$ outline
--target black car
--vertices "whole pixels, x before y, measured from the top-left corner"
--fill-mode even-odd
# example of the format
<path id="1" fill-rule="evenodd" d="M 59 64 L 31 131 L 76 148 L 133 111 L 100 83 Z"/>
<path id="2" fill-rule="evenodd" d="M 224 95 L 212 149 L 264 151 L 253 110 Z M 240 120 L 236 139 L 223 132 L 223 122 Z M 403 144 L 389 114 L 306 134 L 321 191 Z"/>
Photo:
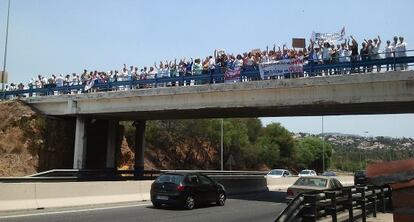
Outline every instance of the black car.
<path id="1" fill-rule="evenodd" d="M 360 171 L 356 171 L 354 175 L 354 185 L 363 185 L 368 183 L 368 181 L 366 175 L 366 170 L 358 170 Z"/>
<path id="2" fill-rule="evenodd" d="M 166 173 L 159 176 L 154 182 L 151 187 L 151 200 L 154 207 L 159 208 L 164 204 L 169 205 L 183 206 L 186 209 L 192 210 L 196 205 L 204 203 L 214 203 L 220 206 L 224 206 L 226 199 L 226 193 L 224 187 L 207 176 L 199 173 L 191 173 L 187 172 L 179 173 Z"/>

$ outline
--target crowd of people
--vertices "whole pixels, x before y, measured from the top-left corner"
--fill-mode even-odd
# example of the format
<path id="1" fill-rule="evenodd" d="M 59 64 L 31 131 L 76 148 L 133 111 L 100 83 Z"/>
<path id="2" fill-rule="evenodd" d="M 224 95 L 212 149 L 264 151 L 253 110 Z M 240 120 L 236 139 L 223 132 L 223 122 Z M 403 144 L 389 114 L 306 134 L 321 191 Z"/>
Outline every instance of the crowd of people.
<path id="1" fill-rule="evenodd" d="M 284 44 L 281 48 L 275 45 L 271 48 L 268 47 L 264 50 L 257 49 L 236 55 L 224 52 L 225 50 L 215 50 L 214 55 L 208 56 L 203 59 L 197 58 L 174 60 L 155 63 L 151 66 L 144 66 L 140 68 L 137 66 L 127 66 L 125 63 L 120 70 L 100 71 L 89 71 L 85 69 L 82 73 L 62 74 L 55 74 L 48 77 L 41 75 L 31 79 L 25 86 L 23 83 L 17 84 L 11 84 L 6 86 L 6 90 L 10 91 L 51 87 L 74 86 L 83 86 L 82 90 L 73 92 L 76 93 L 94 91 L 94 86 L 100 83 L 127 81 L 171 77 L 177 77 L 198 75 L 216 73 L 223 73 L 229 69 L 242 68 L 287 59 L 302 59 L 305 65 L 310 63 L 315 64 L 327 64 L 356 61 L 364 61 L 374 59 L 398 57 L 406 57 L 407 45 L 403 37 L 394 36 L 393 41 L 388 40 L 383 48 L 380 36 L 373 39 L 365 40 L 360 45 L 354 37 L 350 35 L 350 38 L 339 44 L 333 44 L 329 42 L 313 41 L 311 39 L 309 46 L 301 49 L 288 48 Z M 298 73 L 289 77 L 302 77 L 318 75 L 348 74 L 358 72 L 370 72 L 374 71 L 372 66 L 354 68 L 353 69 L 333 70 L 326 70 L 315 73 Z M 181 86 L 199 84 L 205 83 L 205 81 L 198 82 L 192 81 L 174 81 L 160 84 L 160 86 Z M 386 65 L 386 72 L 395 69 L 404 70 L 408 69 L 407 64 L 402 64 L 397 67 Z M 154 84 L 144 84 L 136 87 L 140 88 L 147 87 L 153 87 Z M 380 72 L 382 67 L 377 65 L 376 71 Z M 120 86 L 115 89 L 128 89 L 129 88 Z"/>

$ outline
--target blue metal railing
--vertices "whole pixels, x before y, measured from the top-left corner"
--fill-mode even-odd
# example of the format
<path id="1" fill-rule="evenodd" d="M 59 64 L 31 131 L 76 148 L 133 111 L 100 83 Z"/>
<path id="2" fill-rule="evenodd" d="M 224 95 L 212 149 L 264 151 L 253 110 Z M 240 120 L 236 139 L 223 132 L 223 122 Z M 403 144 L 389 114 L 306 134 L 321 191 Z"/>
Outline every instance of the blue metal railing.
<path id="1" fill-rule="evenodd" d="M 92 90 L 95 91 L 108 91 L 117 90 L 121 88 L 135 89 L 136 88 L 145 88 L 149 87 L 154 88 L 177 83 L 181 86 L 185 83 L 193 82 L 198 85 L 203 84 L 215 84 L 225 82 L 225 73 L 222 72 L 223 68 L 221 67 L 216 67 L 215 72 L 200 75 L 165 77 L 157 77 L 150 79 L 134 79 L 123 81 L 117 81 L 113 82 L 109 81 L 105 83 L 98 83 L 94 84 Z M 320 60 L 316 61 L 308 60 L 305 65 L 304 63 L 302 75 L 314 76 L 328 71 L 334 74 L 338 74 L 338 70 L 346 70 L 349 72 L 370 71 L 374 67 L 381 67 L 385 65 L 391 67 L 391 70 L 395 70 L 400 64 L 410 64 L 414 63 L 414 56 L 407 56 L 403 57 L 397 57 L 378 59 L 359 60 L 355 61 L 330 63 L 326 64 L 319 64 Z M 0 92 L 0 99 L 5 100 L 14 97 L 20 97 L 43 96 L 54 95 L 56 91 L 60 94 L 80 93 L 86 93 L 85 89 L 85 85 L 66 85 L 62 87 L 57 87 L 53 85 L 47 85 L 42 88 L 34 88 L 19 90 Z M 240 75 L 240 81 L 247 80 L 261 80 L 261 78 L 258 65 L 243 66 Z M 409 50 L 406 52 L 414 51 L 414 50 Z M 284 76 L 288 78 L 292 76 Z"/>

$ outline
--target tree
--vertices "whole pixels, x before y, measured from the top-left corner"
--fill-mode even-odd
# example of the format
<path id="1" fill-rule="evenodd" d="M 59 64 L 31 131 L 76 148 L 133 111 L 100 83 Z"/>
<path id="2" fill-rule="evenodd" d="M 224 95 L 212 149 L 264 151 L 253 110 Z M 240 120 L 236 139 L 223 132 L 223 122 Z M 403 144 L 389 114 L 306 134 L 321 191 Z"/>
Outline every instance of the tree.
<path id="1" fill-rule="evenodd" d="M 299 163 L 304 165 L 308 168 L 316 169 L 318 171 L 322 171 L 323 155 L 323 149 L 325 153 L 324 155 L 325 157 L 325 168 L 328 168 L 330 164 L 330 160 L 332 155 L 332 146 L 330 143 L 326 142 L 319 138 L 310 136 L 300 140 L 296 143 L 298 151 L 298 157 Z"/>
<path id="2" fill-rule="evenodd" d="M 272 123 L 263 128 L 257 141 L 257 145 L 260 150 L 260 154 L 261 160 L 271 167 L 282 166 L 282 167 L 291 166 L 296 154 L 295 149 L 295 145 L 294 140 L 290 132 L 285 128 L 278 123 Z"/>

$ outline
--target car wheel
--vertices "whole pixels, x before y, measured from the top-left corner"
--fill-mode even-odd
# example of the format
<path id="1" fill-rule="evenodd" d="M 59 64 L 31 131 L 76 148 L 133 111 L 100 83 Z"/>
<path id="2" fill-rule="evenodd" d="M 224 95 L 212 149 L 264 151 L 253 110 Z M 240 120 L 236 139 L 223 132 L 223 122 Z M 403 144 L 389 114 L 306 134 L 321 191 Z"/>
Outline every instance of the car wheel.
<path id="1" fill-rule="evenodd" d="M 225 205 L 226 197 L 224 193 L 222 192 L 220 192 L 218 196 L 218 199 L 216 203 L 218 206 L 223 206 Z"/>
<path id="2" fill-rule="evenodd" d="M 154 202 L 152 202 L 153 206 L 156 208 L 161 208 L 162 204 Z"/>
<path id="3" fill-rule="evenodd" d="M 195 204 L 195 200 L 193 196 L 191 195 L 190 195 L 185 199 L 185 203 L 184 205 L 185 209 L 190 210 L 192 210 L 194 208 Z"/>

